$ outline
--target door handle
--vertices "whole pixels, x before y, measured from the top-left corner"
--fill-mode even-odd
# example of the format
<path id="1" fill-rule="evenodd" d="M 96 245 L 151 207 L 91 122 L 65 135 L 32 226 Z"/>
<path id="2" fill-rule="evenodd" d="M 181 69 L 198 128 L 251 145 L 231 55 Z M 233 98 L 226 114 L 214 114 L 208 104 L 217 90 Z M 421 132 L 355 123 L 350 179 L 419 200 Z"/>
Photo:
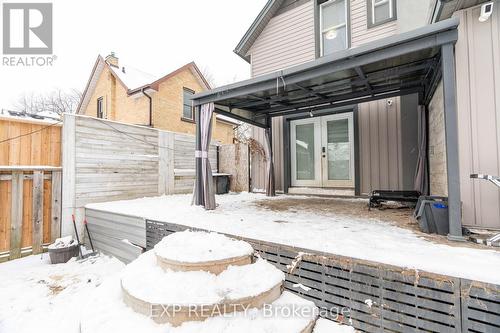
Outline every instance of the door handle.
<path id="1" fill-rule="evenodd" d="M 322 147 L 322 157 L 325 158 L 326 156 L 326 148 L 324 147 Z"/>

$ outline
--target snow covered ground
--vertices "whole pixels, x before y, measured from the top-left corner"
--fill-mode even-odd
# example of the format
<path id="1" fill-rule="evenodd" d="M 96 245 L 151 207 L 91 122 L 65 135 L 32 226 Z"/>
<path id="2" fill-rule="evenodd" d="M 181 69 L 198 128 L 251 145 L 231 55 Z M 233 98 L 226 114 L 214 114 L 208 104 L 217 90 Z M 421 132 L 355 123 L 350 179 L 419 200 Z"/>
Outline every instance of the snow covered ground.
<path id="1" fill-rule="evenodd" d="M 58 332 L 75 333 L 80 332 L 79 328 L 81 311 L 88 298 L 92 293 L 107 277 L 115 274 L 123 269 L 124 264 L 116 259 L 105 256 L 90 258 L 84 261 L 78 262 L 73 259 L 65 264 L 51 265 L 47 253 L 40 255 L 36 255 L 0 264 L 0 275 L 2 283 L 0 285 L 0 332 L 8 333 L 12 332 L 21 333 L 27 332 L 54 333 Z"/>
<path id="2" fill-rule="evenodd" d="M 120 281 L 124 265 L 116 259 L 101 255 L 80 262 L 73 260 L 65 264 L 50 265 L 47 253 L 28 257 L 0 264 L 0 274 L 2 281 L 0 288 L 0 332 L 13 333 L 35 332 L 44 333 L 72 333 L 89 332 L 93 333 L 102 332 L 143 332 L 174 333 L 205 332 L 209 333 L 276 332 L 299 333 L 296 328 L 301 326 L 307 318 L 292 318 L 280 319 L 274 322 L 259 320 L 262 315 L 260 310 L 251 311 L 248 317 L 237 315 L 230 318 L 211 318 L 205 322 L 188 323 L 174 329 L 168 325 L 158 325 L 145 316 L 136 313 L 123 302 L 121 294 Z M 353 327 L 342 326 L 320 318 L 313 333 L 354 333 Z M 298 302 L 306 306 L 312 306 L 311 302 L 303 300 L 292 294 L 286 293 L 275 303 L 278 307 Z M 274 323 L 279 324 L 276 329 L 272 328 Z"/>
<path id="3" fill-rule="evenodd" d="M 217 196 L 218 208 L 213 211 L 206 211 L 200 207 L 190 206 L 191 195 L 175 195 L 86 205 L 90 208 L 143 217 L 150 219 L 180 224 L 257 239 L 264 240 L 351 257 L 379 262 L 442 274 L 500 284 L 500 252 L 493 250 L 485 250 L 434 243 L 424 239 L 410 230 L 397 227 L 388 223 L 361 216 L 336 214 L 330 211 L 320 211 L 291 209 L 280 211 L 266 209 L 257 204 L 261 200 L 289 200 L 291 196 L 280 196 L 273 198 L 268 198 L 261 194 L 244 193 Z"/>

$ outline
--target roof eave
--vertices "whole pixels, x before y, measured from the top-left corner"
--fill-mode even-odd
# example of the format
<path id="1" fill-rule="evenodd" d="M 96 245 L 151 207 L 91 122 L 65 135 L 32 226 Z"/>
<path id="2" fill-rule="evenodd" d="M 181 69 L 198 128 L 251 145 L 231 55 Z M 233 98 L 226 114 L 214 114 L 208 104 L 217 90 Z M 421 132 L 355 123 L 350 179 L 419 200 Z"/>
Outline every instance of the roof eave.
<path id="1" fill-rule="evenodd" d="M 232 51 L 245 61 L 249 63 L 249 64 L 251 63 L 251 59 L 250 56 L 243 54 L 237 50 L 236 49 Z"/>
<path id="2" fill-rule="evenodd" d="M 251 42 L 250 40 L 252 36 L 257 33 L 257 28 L 262 24 L 264 19 L 269 12 L 273 7 L 278 0 L 269 0 L 264 7 L 258 15 L 235 48 L 234 52 L 238 55 L 244 60 L 250 63 L 250 58 L 247 53 L 251 46 Z M 267 22 L 264 23 L 267 24 Z"/>
<path id="3" fill-rule="evenodd" d="M 234 83 L 196 94 L 192 98 L 195 106 L 205 103 L 207 99 L 211 99 L 216 96 L 218 97 L 227 96 L 230 92 L 241 89 L 253 89 L 258 86 L 266 84 L 272 85 L 277 78 L 284 77 L 314 70 L 319 67 L 326 66 L 331 63 L 382 50 L 389 47 L 443 33 L 449 30 L 455 30 L 459 24 L 459 18 L 451 18 L 435 24 L 416 29 L 405 33 L 388 37 L 375 41 L 367 43 L 357 48 L 337 52 L 334 54 L 320 58 L 310 62 L 292 67 L 287 69 L 266 74 L 257 77 Z M 435 42 L 444 42 L 436 40 Z"/>

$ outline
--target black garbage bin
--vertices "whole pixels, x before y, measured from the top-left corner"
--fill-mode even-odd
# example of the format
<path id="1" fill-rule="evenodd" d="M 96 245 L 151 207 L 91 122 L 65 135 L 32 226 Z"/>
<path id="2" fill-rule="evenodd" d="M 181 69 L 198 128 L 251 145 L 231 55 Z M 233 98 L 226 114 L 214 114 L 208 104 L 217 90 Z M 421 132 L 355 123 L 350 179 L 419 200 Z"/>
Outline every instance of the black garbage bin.
<path id="1" fill-rule="evenodd" d="M 214 173 L 213 176 L 214 186 L 216 195 L 217 194 L 225 194 L 229 192 L 230 184 L 230 174 L 220 173 Z"/>
<path id="2" fill-rule="evenodd" d="M 440 235 L 447 235 L 449 232 L 448 209 L 448 198 L 439 196 L 420 196 L 415 209 L 414 216 L 417 220 L 421 231 L 427 233 L 436 233 Z"/>

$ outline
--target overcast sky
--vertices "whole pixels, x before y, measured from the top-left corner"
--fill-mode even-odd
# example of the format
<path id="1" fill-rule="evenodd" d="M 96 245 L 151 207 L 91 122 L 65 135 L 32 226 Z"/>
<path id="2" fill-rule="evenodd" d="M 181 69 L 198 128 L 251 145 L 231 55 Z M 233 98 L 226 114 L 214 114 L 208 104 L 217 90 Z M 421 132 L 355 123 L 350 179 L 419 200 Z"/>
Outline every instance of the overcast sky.
<path id="1" fill-rule="evenodd" d="M 23 93 L 41 93 L 60 88 L 65 90 L 74 88 L 83 91 L 98 53 L 104 56 L 113 50 L 119 58 L 120 65 L 131 66 L 155 75 L 164 75 L 189 62 L 194 60 L 201 69 L 208 68 L 219 85 L 248 78 L 250 69 L 248 64 L 232 52 L 234 48 L 266 2 L 266 0 L 167 0 L 53 0 L 54 30 L 54 53 L 57 57 L 53 67 L 7 67 L 0 64 L 0 108 L 10 108 Z M 38 2 L 30 0 L 21 2 Z"/>

